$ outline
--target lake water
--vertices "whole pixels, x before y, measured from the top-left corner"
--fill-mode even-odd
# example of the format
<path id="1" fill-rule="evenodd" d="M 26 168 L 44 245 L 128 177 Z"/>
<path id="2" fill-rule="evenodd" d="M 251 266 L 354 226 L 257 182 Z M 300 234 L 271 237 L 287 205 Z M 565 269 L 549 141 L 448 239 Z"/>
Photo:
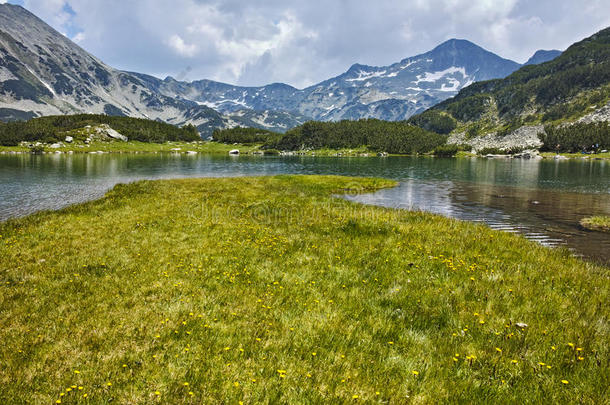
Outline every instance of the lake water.
<path id="1" fill-rule="evenodd" d="M 610 162 L 598 160 L 530 160 L 508 159 L 396 157 L 376 158 L 262 157 L 242 156 L 238 157 L 168 154 L 58 154 L 37 156 L 26 154 L 0 155 L 0 221 L 46 209 L 54 209 L 100 197 L 115 184 L 137 180 L 184 177 L 218 177 L 287 174 L 329 174 L 385 177 L 401 181 L 398 187 L 366 195 L 346 196 L 349 200 L 391 207 L 429 211 L 460 219 L 485 223 L 495 229 L 520 233 L 547 246 L 567 246 L 577 255 L 610 265 L 610 235 L 582 230 L 577 222 L 584 217 L 594 215 L 610 215 Z"/>

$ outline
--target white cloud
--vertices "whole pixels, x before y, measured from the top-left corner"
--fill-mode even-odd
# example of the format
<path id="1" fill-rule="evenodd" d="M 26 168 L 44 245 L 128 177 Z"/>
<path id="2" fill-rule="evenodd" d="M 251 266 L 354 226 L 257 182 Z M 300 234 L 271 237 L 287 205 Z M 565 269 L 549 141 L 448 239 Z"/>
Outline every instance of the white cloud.
<path id="1" fill-rule="evenodd" d="M 78 44 L 82 42 L 86 39 L 86 35 L 82 32 L 78 32 L 71 40 Z"/>
<path id="2" fill-rule="evenodd" d="M 69 0 L 69 5 L 75 14 L 66 11 L 67 0 L 25 0 L 26 7 L 61 31 L 73 36 L 81 46 L 109 64 L 118 68 L 157 75 L 177 75 L 190 66 L 189 78 L 196 79 L 204 78 L 249 85 L 258 85 L 274 82 L 284 82 L 300 87 L 312 84 L 343 72 L 353 63 L 386 65 L 431 49 L 445 40 L 454 37 L 468 39 L 502 56 L 523 62 L 538 49 L 563 48 L 610 24 L 606 0 L 588 0 L 585 4 L 568 0 L 541 0 L 534 2 L 507 0 L 368 0 L 261 0 L 246 2 L 240 0 Z"/>
<path id="3" fill-rule="evenodd" d="M 196 55 L 197 51 L 197 46 L 193 44 L 187 44 L 179 35 L 175 34 L 169 38 L 166 42 L 172 49 L 180 55 L 191 58 Z"/>

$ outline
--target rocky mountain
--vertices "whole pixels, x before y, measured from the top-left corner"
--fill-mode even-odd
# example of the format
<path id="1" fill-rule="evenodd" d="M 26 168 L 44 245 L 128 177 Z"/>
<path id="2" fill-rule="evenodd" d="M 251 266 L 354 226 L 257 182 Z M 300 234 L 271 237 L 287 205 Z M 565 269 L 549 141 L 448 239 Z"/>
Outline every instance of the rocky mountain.
<path id="1" fill-rule="evenodd" d="M 283 132 L 310 119 L 333 121 L 344 119 L 377 118 L 388 120 L 403 120 L 457 94 L 463 88 L 475 82 L 505 77 L 521 67 L 518 63 L 500 57 L 468 41 L 452 39 L 427 52 L 384 67 L 378 67 L 355 64 L 343 74 L 304 89 L 299 89 L 280 83 L 257 87 L 242 87 L 206 80 L 183 82 L 169 77 L 163 80 L 148 75 L 116 70 L 85 51 L 22 7 L 0 3 L 0 120 L 24 119 L 37 116 L 86 112 L 149 118 L 177 125 L 192 123 L 206 136 L 215 128 L 249 126 Z M 535 63 L 548 59 L 553 55 L 537 53 L 530 62 Z"/>
<path id="2" fill-rule="evenodd" d="M 186 83 L 169 78 L 162 80 L 151 78 L 150 86 L 163 95 L 188 99 L 226 113 L 246 108 L 256 110 L 283 110 L 324 121 L 334 121 L 344 119 L 375 118 L 387 120 L 403 120 L 456 94 L 459 90 L 473 82 L 504 77 L 521 67 L 518 63 L 504 59 L 468 41 L 452 39 L 426 53 L 405 59 L 389 66 L 379 67 L 356 64 L 343 74 L 302 90 L 280 83 L 257 87 L 241 87 L 205 80 Z"/>
<path id="3" fill-rule="evenodd" d="M 548 126 L 563 127 L 579 123 L 610 122 L 610 28 L 606 28 L 592 36 L 574 44 L 553 60 L 542 64 L 525 66 L 505 78 L 479 82 L 461 90 L 458 95 L 439 104 L 412 119 L 417 124 L 426 128 L 448 128 L 443 123 L 450 121 L 453 132 L 451 141 L 456 143 L 481 144 L 481 140 L 488 139 L 484 146 L 504 147 L 535 146 L 540 143 L 538 136 Z"/>
<path id="4" fill-rule="evenodd" d="M 159 93 L 146 77 L 114 69 L 88 53 L 19 5 L 0 4 L 0 120 L 20 119 L 46 115 L 80 113 L 101 113 L 154 119 L 178 125 L 189 123 L 195 124 L 204 135 L 208 135 L 216 128 L 234 127 L 238 125 L 251 126 L 283 131 L 308 119 L 281 112 L 266 112 L 242 111 L 238 114 L 223 115 L 207 106 L 188 99 L 169 96 Z"/>

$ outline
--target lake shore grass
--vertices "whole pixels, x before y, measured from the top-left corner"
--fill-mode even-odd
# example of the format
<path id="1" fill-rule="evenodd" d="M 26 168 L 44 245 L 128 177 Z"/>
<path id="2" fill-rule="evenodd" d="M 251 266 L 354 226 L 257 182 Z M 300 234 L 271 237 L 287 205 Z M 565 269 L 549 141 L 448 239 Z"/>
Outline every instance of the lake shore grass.
<path id="1" fill-rule="evenodd" d="M 575 259 L 567 251 L 550 250 L 518 236 L 430 214 L 359 205 L 339 198 L 335 194 L 371 191 L 395 185 L 389 180 L 320 176 L 279 176 L 275 177 L 146 181 L 117 186 L 100 200 L 0 223 L 0 341 L 0 403 L 124 404 L 177 403 L 343 403 L 360 400 L 369 403 L 602 403 L 608 399 L 610 269 Z"/>
<path id="2" fill-rule="evenodd" d="M 65 144 L 58 148 L 51 148 L 48 144 L 43 147 L 45 153 L 178 153 L 184 153 L 195 152 L 199 154 L 218 155 L 225 155 L 236 148 L 241 154 L 252 155 L 261 155 L 265 152 L 261 144 L 226 144 L 210 141 L 153 143 L 134 141 L 123 142 L 119 141 L 95 141 L 89 144 L 81 143 Z M 301 156 L 336 157 L 377 157 L 378 153 L 365 147 L 345 149 L 322 149 L 292 152 L 291 154 Z M 563 153 L 559 155 L 569 159 L 610 159 L 610 152 L 587 155 L 578 153 Z M 30 153 L 30 148 L 22 146 L 0 146 L 0 153 Z M 479 155 L 464 151 L 459 151 L 455 157 L 476 157 Z M 546 159 L 552 159 L 556 157 L 556 153 L 544 152 L 540 155 Z M 406 156 L 402 155 L 391 154 L 387 156 Z M 430 153 L 419 156 L 432 156 Z M 278 154 L 277 150 L 269 154 Z"/>
<path id="3" fill-rule="evenodd" d="M 604 232 L 610 233 L 610 217 L 606 216 L 594 216 L 585 218 L 580 221 L 581 226 L 589 230 Z"/>
<path id="4" fill-rule="evenodd" d="M 187 153 L 190 151 L 205 154 L 227 154 L 234 149 L 239 149 L 240 152 L 248 154 L 260 150 L 260 145 L 231 145 L 214 142 L 205 141 L 195 142 L 171 142 L 159 143 L 132 141 L 125 142 L 119 141 L 95 141 L 87 144 L 81 142 L 72 144 L 64 143 L 60 148 L 52 148 L 48 145 L 44 145 L 44 153 L 51 153 L 59 152 L 66 153 L 91 153 L 95 152 L 114 153 Z M 29 147 L 19 146 L 9 147 L 5 146 L 0 146 L 0 152 L 13 152 L 30 153 Z"/>
<path id="5" fill-rule="evenodd" d="M 603 153 L 590 154 L 574 153 L 561 153 L 558 155 L 570 159 L 610 159 L 610 152 L 605 152 Z M 542 152 L 541 155 L 544 158 L 554 159 L 557 155 L 555 152 Z"/>
<path id="6" fill-rule="evenodd" d="M 124 142 L 120 141 L 96 141 L 89 144 L 80 142 L 71 144 L 65 143 L 60 148 L 52 148 L 48 145 L 44 145 L 43 149 L 44 153 L 94 153 L 98 152 L 111 153 L 182 153 L 195 152 L 203 154 L 227 154 L 232 150 L 237 149 L 242 154 L 264 154 L 263 143 L 251 144 L 226 144 L 212 141 L 151 143 L 135 141 Z M 377 153 L 365 147 L 347 149 L 323 149 L 292 152 L 301 156 L 377 156 Z M 23 146 L 0 146 L 0 153 L 30 153 L 30 148 Z M 279 151 L 267 151 L 268 154 L 279 154 Z"/>

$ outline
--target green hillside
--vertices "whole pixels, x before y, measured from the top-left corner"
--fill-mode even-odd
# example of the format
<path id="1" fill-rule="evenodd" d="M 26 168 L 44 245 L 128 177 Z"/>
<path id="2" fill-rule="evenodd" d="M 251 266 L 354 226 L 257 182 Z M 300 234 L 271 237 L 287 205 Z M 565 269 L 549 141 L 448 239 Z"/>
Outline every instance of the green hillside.
<path id="1" fill-rule="evenodd" d="M 156 121 L 134 118 L 102 115 L 82 114 L 81 115 L 55 116 L 36 118 L 26 121 L 6 123 L 0 123 L 0 145 L 7 146 L 14 146 L 23 141 L 30 142 L 38 141 L 48 143 L 63 141 L 67 135 L 78 137 L 81 130 L 88 126 L 93 127 L 106 124 L 116 131 L 134 141 L 149 142 L 184 141 L 196 141 L 201 139 L 197 130 L 194 126 L 188 125 L 181 128 L 168 124 Z"/>
<path id="2" fill-rule="evenodd" d="M 391 122 L 374 119 L 364 119 L 356 121 L 344 120 L 337 122 L 319 122 L 311 121 L 290 130 L 279 138 L 271 138 L 264 147 L 282 150 L 323 149 L 334 149 L 366 147 L 372 151 L 385 152 L 396 154 L 415 154 L 429 152 L 446 143 L 446 136 L 435 133 L 404 122 Z"/>
<path id="3" fill-rule="evenodd" d="M 467 137 L 471 138 L 493 132 L 503 135 L 525 125 L 544 125 L 549 128 L 567 122 L 572 122 L 610 103 L 610 27 L 588 38 L 572 45 L 559 57 L 542 65 L 525 66 L 506 78 L 476 83 L 464 89 L 456 96 L 443 102 L 410 120 L 413 124 L 439 133 L 456 132 L 466 132 Z M 610 133 L 605 130 L 600 139 L 610 143 Z M 591 128 L 587 127 L 586 131 L 591 133 Z M 579 136 L 577 130 L 573 136 Z"/>

